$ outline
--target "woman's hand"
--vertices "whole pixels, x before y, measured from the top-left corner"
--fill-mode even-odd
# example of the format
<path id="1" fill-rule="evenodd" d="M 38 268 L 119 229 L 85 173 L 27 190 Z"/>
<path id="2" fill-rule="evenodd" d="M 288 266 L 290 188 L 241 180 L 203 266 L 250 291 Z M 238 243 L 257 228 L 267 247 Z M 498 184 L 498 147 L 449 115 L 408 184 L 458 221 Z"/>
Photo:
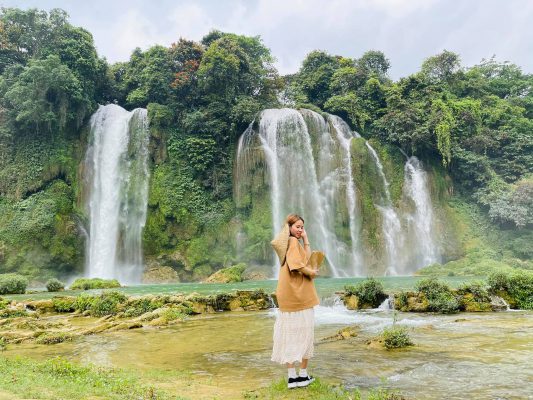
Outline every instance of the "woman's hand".
<path id="1" fill-rule="evenodd" d="M 299 270 L 302 272 L 302 273 L 311 279 L 313 279 L 317 277 L 319 272 L 319 270 L 308 267 L 304 267 Z"/>
<path id="2" fill-rule="evenodd" d="M 309 243 L 306 231 L 305 232 L 305 228 L 302 228 L 301 238 L 303 239 L 303 242 L 308 244 Z"/>

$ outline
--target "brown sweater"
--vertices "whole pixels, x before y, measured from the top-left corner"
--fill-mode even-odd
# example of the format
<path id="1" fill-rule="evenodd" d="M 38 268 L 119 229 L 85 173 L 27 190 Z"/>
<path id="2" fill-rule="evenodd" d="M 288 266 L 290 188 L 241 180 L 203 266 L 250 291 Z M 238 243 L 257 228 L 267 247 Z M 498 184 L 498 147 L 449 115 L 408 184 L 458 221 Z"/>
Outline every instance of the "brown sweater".
<path id="1" fill-rule="evenodd" d="M 299 270 L 307 265 L 308 258 L 304 249 L 295 237 L 289 237 L 289 243 L 284 264 L 281 267 L 276 293 L 279 309 L 284 312 L 292 312 L 299 311 L 314 307 L 319 304 L 319 299 L 312 279 L 303 274 Z"/>

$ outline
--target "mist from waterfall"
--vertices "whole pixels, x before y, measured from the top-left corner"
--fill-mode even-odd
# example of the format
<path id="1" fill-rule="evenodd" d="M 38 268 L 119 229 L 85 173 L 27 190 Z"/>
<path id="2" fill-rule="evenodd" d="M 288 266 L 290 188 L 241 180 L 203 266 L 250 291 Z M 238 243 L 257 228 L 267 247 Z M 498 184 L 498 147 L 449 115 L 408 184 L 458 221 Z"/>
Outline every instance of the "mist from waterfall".
<path id="1" fill-rule="evenodd" d="M 149 169 L 148 164 L 149 133 L 146 109 L 139 109 L 129 112 L 118 106 L 113 104 L 100 107 L 90 119 L 90 140 L 85 159 L 85 178 L 86 206 L 89 219 L 89 235 L 86 258 L 86 276 L 110 279 L 114 278 L 127 283 L 140 283 L 143 268 L 142 243 L 142 231 L 145 225 L 148 194 Z"/>

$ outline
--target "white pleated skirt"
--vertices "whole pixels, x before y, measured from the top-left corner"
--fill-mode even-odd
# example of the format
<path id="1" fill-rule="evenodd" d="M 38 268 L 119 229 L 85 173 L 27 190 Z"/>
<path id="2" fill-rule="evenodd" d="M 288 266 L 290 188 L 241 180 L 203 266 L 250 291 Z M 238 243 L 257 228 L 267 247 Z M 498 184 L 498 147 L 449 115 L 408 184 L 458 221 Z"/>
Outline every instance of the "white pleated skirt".
<path id="1" fill-rule="evenodd" d="M 294 312 L 283 312 L 278 310 L 274 327 L 273 342 L 273 348 L 271 360 L 281 364 L 300 362 L 304 359 L 312 358 L 314 354 L 314 309 L 310 308 L 305 310 Z"/>

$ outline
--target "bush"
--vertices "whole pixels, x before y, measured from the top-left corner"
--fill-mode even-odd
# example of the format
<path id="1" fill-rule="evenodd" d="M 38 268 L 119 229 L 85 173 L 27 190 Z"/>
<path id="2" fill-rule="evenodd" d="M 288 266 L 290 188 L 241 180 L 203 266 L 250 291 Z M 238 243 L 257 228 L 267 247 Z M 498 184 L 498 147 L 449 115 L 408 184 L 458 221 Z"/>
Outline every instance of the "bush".
<path id="1" fill-rule="evenodd" d="M 357 296 L 359 300 L 359 304 L 363 305 L 368 305 L 374 308 L 378 307 L 388 296 L 383 290 L 383 286 L 380 282 L 373 278 L 369 278 L 355 286 L 345 286 L 346 295 L 353 295 Z"/>
<path id="2" fill-rule="evenodd" d="M 431 311 L 443 313 L 454 313 L 459 311 L 460 305 L 450 288 L 444 283 L 435 278 L 428 278 L 418 281 L 415 287 L 417 291 L 424 294 L 428 301 L 428 310 Z"/>
<path id="3" fill-rule="evenodd" d="M 80 312 L 83 312 L 91 309 L 93 303 L 96 297 L 85 294 L 80 295 L 76 297 L 75 305 L 75 309 Z"/>
<path id="4" fill-rule="evenodd" d="M 46 287 L 49 293 L 50 292 L 56 292 L 64 290 L 65 284 L 57 279 L 54 278 L 49 280 L 46 283 Z"/>
<path id="5" fill-rule="evenodd" d="M 8 318 L 25 317 L 29 316 L 28 312 L 26 310 L 14 309 L 5 309 L 0 311 L 0 318 Z"/>
<path id="6" fill-rule="evenodd" d="M 9 301 L 4 299 L 0 297 L 0 310 L 5 309 L 9 303 Z"/>
<path id="7" fill-rule="evenodd" d="M 71 312 L 75 311 L 76 309 L 77 298 L 73 297 L 53 297 L 52 300 L 53 306 L 55 311 L 60 313 L 64 313 Z"/>
<path id="8" fill-rule="evenodd" d="M 507 273 L 499 272 L 491 274 L 488 279 L 489 288 L 489 292 L 498 295 L 506 294 L 509 298 L 511 308 L 526 309 L 533 309 L 533 273 L 525 270 L 519 272 Z"/>
<path id="9" fill-rule="evenodd" d="M 402 348 L 414 345 L 410 338 L 406 327 L 402 326 L 394 325 L 384 329 L 381 335 L 383 339 L 385 347 L 388 349 Z"/>
<path id="10" fill-rule="evenodd" d="M 125 295 L 119 292 L 113 291 L 111 292 L 104 293 L 94 298 L 90 307 L 90 311 L 91 315 L 100 317 L 107 315 L 115 315 L 118 311 L 118 304 L 123 303 L 128 299 Z"/>
<path id="11" fill-rule="evenodd" d="M 0 274 L 0 295 L 5 294 L 23 294 L 25 293 L 28 282 L 26 278 L 20 275 L 11 273 L 9 274 Z"/>
<path id="12" fill-rule="evenodd" d="M 78 278 L 71 284 L 70 289 L 75 290 L 83 289 L 81 290 L 99 289 L 114 288 L 121 287 L 120 283 L 116 279 L 108 280 L 103 279 L 99 278 Z"/>
<path id="13" fill-rule="evenodd" d="M 491 302 L 490 297 L 486 287 L 482 282 L 472 282 L 466 283 L 461 284 L 457 290 L 458 294 L 463 296 L 467 294 L 472 294 L 475 301 L 482 302 Z"/>
<path id="14" fill-rule="evenodd" d="M 154 300 L 149 298 L 141 298 L 139 299 L 132 300 L 128 302 L 126 312 L 125 310 L 124 316 L 129 318 L 132 317 L 136 317 L 141 315 L 155 310 L 163 306 L 163 301 Z"/>

